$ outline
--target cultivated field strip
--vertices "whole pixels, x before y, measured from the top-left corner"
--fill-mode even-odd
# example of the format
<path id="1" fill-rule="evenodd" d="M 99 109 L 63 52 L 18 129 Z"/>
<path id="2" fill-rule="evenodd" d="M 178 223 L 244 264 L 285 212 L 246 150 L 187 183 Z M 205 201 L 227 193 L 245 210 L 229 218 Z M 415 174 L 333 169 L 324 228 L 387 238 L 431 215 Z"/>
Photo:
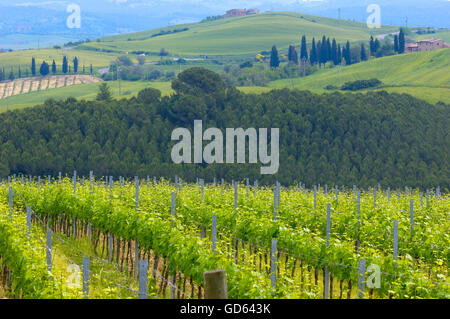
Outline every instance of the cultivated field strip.
<path id="1" fill-rule="evenodd" d="M 100 79 L 89 75 L 52 75 L 54 76 L 25 78 L 23 79 L 17 79 L 13 81 L 4 82 L 0 83 L 0 100 L 11 96 L 29 93 L 39 91 L 44 91 L 50 89 L 66 87 L 81 84 L 97 83 L 101 81 Z"/>

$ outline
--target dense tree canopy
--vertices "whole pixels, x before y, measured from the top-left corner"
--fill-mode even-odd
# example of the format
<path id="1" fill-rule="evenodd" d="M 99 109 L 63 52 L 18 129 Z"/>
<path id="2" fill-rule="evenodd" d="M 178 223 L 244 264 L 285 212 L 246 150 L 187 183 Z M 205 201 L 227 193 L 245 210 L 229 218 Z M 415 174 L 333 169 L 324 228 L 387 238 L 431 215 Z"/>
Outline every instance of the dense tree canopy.
<path id="1" fill-rule="evenodd" d="M 59 171 L 70 174 L 76 169 L 80 175 L 87 175 L 91 169 L 98 176 L 109 175 L 120 176 L 162 176 L 170 178 L 177 175 L 186 180 L 224 178 L 228 180 L 245 178 L 258 179 L 261 183 L 279 181 L 285 184 L 302 181 L 309 187 L 315 183 L 366 186 L 380 184 L 386 186 L 434 186 L 449 187 L 450 175 L 449 163 L 450 145 L 450 106 L 442 104 L 432 105 L 407 95 L 391 94 L 384 92 L 370 92 L 366 94 L 336 93 L 319 95 L 306 91 L 282 89 L 259 95 L 241 93 L 233 87 L 226 87 L 219 77 L 210 71 L 199 69 L 183 71 L 173 85 L 178 90 L 173 96 L 160 98 L 159 93 L 149 89 L 130 99 L 106 101 L 78 101 L 71 97 L 64 101 L 47 100 L 44 105 L 0 114 L 0 175 L 10 174 L 57 175 Z M 171 160 L 171 133 L 177 127 L 193 128 L 194 119 L 203 119 L 203 128 L 216 127 L 225 132 L 225 128 L 280 128 L 280 169 L 276 175 L 260 175 L 261 164 L 173 164 Z"/>

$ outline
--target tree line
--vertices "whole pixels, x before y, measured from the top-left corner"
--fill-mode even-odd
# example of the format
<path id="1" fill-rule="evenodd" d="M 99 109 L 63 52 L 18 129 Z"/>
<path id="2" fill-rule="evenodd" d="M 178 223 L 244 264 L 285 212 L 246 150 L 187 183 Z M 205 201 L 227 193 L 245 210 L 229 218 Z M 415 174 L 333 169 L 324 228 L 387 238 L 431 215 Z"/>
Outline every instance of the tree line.
<path id="1" fill-rule="evenodd" d="M 297 51 L 296 46 L 290 45 L 288 49 L 288 62 L 296 64 L 302 63 L 303 64 L 307 63 L 321 67 L 330 61 L 335 65 L 340 65 L 343 61 L 347 66 L 362 61 L 366 61 L 370 57 L 380 57 L 396 53 L 401 54 L 405 52 L 405 46 L 406 42 L 404 28 L 400 28 L 399 34 L 394 36 L 393 46 L 388 42 L 381 43 L 378 38 L 374 39 L 371 35 L 369 42 L 369 49 L 368 53 L 364 43 L 359 44 L 359 48 L 355 47 L 352 48 L 349 41 L 342 45 L 336 42 L 334 38 L 331 40 L 324 35 L 321 40 L 316 41 L 313 36 L 312 41 L 311 48 L 308 48 L 306 36 L 302 36 L 300 47 L 300 55 Z M 279 53 L 275 44 L 272 48 L 270 56 L 270 67 L 275 68 L 280 67 L 280 62 Z"/>
<path id="2" fill-rule="evenodd" d="M 19 78 L 25 78 L 30 76 L 35 76 L 39 75 L 44 76 L 51 74 L 77 74 L 79 73 L 86 74 L 87 70 L 91 76 L 94 72 L 92 64 L 89 67 L 89 71 L 85 65 L 83 65 L 80 70 L 79 60 L 78 57 L 74 57 L 70 64 L 68 58 L 64 55 L 61 66 L 57 65 L 54 59 L 51 64 L 47 63 L 44 59 L 39 66 L 36 61 L 35 57 L 32 57 L 31 64 L 24 67 L 19 65 L 15 67 L 11 66 L 9 72 L 5 70 L 5 67 L 0 68 L 0 81 L 11 80 L 9 81 Z"/>
<path id="3" fill-rule="evenodd" d="M 112 100 L 105 83 L 95 101 L 77 100 L 73 98 L 59 101 L 51 99 L 39 106 L 0 114 L 0 177 L 10 174 L 57 175 L 59 171 L 70 174 L 75 170 L 86 177 L 92 169 L 98 177 L 108 175 L 131 177 L 136 175 L 172 178 L 177 175 L 187 181 L 218 178 L 241 180 L 248 177 L 261 183 L 273 183 L 277 180 L 284 184 L 291 184 L 301 181 L 309 187 L 315 184 L 372 186 L 378 183 L 386 187 L 430 187 L 440 185 L 442 189 L 449 187 L 450 175 L 449 159 L 450 139 L 448 132 L 450 125 L 450 105 L 442 104 L 432 105 L 408 95 L 392 94 L 383 91 L 358 94 L 336 92 L 320 95 L 306 91 L 283 89 L 261 94 L 245 94 L 225 84 L 217 73 L 201 68 L 191 68 L 181 73 L 172 83 L 174 95 L 161 97 L 161 92 L 149 87 L 130 99 Z M 178 127 L 193 129 L 194 119 L 202 119 L 204 127 L 231 128 L 280 128 L 280 169 L 276 175 L 260 175 L 260 164 L 173 164 L 171 160 L 171 132 Z"/>

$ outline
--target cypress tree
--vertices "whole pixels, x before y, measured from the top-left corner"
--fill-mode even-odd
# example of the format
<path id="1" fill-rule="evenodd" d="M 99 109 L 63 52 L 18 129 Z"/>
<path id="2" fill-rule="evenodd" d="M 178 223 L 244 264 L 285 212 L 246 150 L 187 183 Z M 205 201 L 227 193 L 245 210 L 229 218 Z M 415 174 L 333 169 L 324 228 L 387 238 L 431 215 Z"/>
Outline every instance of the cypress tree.
<path id="1" fill-rule="evenodd" d="M 346 62 L 346 65 L 350 65 L 351 63 L 351 54 L 350 45 L 349 41 L 347 41 L 345 49 L 345 53 L 344 58 Z"/>
<path id="2" fill-rule="evenodd" d="M 308 52 L 307 47 L 306 36 L 304 35 L 302 36 L 301 47 L 301 53 L 300 57 L 302 61 L 304 61 L 308 60 Z"/>
<path id="3" fill-rule="evenodd" d="M 310 61 L 311 65 L 313 65 L 317 63 L 317 53 L 315 39 L 313 38 L 312 42 L 312 46 L 310 54 Z"/>
<path id="4" fill-rule="evenodd" d="M 397 33 L 394 37 L 394 51 L 398 53 L 399 51 L 399 39 Z"/>
<path id="5" fill-rule="evenodd" d="M 36 76 L 36 62 L 34 57 L 32 58 L 31 67 L 31 72 L 33 76 Z"/>
<path id="6" fill-rule="evenodd" d="M 337 53 L 337 60 L 338 64 L 341 64 L 342 60 L 342 50 L 340 44 L 338 44 Z"/>
<path id="7" fill-rule="evenodd" d="M 373 36 L 371 36 L 370 39 L 370 49 L 369 47 L 370 52 L 370 56 L 374 56 L 375 54 L 375 45 Z"/>
<path id="8" fill-rule="evenodd" d="M 12 81 L 13 80 L 15 79 L 14 73 L 12 67 L 8 78 L 8 79 Z"/>
<path id="9" fill-rule="evenodd" d="M 404 28 L 400 28 L 399 38 L 398 51 L 401 54 L 405 52 L 405 35 L 403 29 Z"/>
<path id="10" fill-rule="evenodd" d="M 62 71 L 65 75 L 68 71 L 68 63 L 67 58 L 65 55 L 63 58 Z"/>
<path id="11" fill-rule="evenodd" d="M 297 50 L 296 52 L 295 46 L 291 45 L 289 46 L 288 57 L 288 61 L 293 63 L 298 64 L 298 59 Z"/>
<path id="12" fill-rule="evenodd" d="M 43 76 L 45 76 L 49 74 L 49 65 L 44 61 L 43 61 L 40 68 L 40 74 Z"/>
<path id="13" fill-rule="evenodd" d="M 82 71 L 84 75 L 85 73 L 85 65 L 83 63 L 83 71 Z"/>
<path id="14" fill-rule="evenodd" d="M 374 43 L 374 54 L 377 52 L 380 47 L 380 43 L 378 39 L 376 39 Z"/>
<path id="15" fill-rule="evenodd" d="M 330 41 L 329 37 L 328 39 L 327 37 L 327 61 L 333 61 L 332 54 L 332 47 Z"/>
<path id="16" fill-rule="evenodd" d="M 331 60 L 333 61 L 334 65 L 338 65 L 339 63 L 338 59 L 337 46 L 336 40 L 333 37 L 331 52 Z"/>
<path id="17" fill-rule="evenodd" d="M 73 60 L 73 67 L 74 73 L 78 73 L 78 59 L 76 56 Z"/>
<path id="18" fill-rule="evenodd" d="M 272 48 L 270 60 L 270 66 L 271 68 L 275 68 L 279 67 L 280 63 L 277 49 L 275 45 Z"/>
<path id="19" fill-rule="evenodd" d="M 18 71 L 18 78 L 21 78 L 22 76 L 20 65 L 19 64 Z"/>
<path id="20" fill-rule="evenodd" d="M 367 59 L 367 57 L 365 47 L 363 42 L 361 45 L 361 61 L 366 61 Z"/>
<path id="21" fill-rule="evenodd" d="M 93 75 L 93 67 L 91 63 L 90 66 L 90 75 Z"/>
<path id="22" fill-rule="evenodd" d="M 321 49 L 322 45 L 321 40 L 319 40 L 316 45 L 316 52 L 317 56 L 316 59 L 316 63 L 320 64 L 319 65 L 319 67 L 321 67 L 322 59 L 322 53 Z"/>
<path id="23" fill-rule="evenodd" d="M 55 74 L 56 74 L 57 69 L 56 71 L 56 65 L 55 60 L 53 60 L 52 65 L 52 73 Z"/>
<path id="24" fill-rule="evenodd" d="M 320 63 L 324 64 L 325 65 L 328 60 L 328 48 L 327 41 L 325 36 L 324 35 L 321 42 L 320 53 Z"/>

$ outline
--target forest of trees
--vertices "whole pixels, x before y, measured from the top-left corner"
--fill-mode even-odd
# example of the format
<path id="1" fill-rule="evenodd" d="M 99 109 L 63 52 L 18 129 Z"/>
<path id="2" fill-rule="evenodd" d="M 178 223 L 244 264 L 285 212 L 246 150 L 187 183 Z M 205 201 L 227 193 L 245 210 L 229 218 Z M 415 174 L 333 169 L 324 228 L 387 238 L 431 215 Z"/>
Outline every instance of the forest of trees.
<path id="1" fill-rule="evenodd" d="M 192 68 L 182 72 L 171 84 L 176 94 L 162 97 L 159 91 L 149 88 L 130 99 L 111 100 L 105 84 L 94 102 L 69 98 L 64 101 L 47 100 L 44 105 L 0 114 L 0 176 L 4 177 L 9 174 L 57 175 L 59 171 L 71 175 L 75 169 L 81 177 L 93 170 L 96 176 L 110 175 L 131 177 L 137 175 L 173 178 L 176 174 L 187 181 L 194 181 L 198 177 L 210 181 L 214 178 L 259 180 L 260 183 L 272 183 L 277 180 L 286 185 L 301 181 L 309 187 L 314 184 L 357 185 L 363 187 L 378 184 L 394 187 L 415 186 L 448 188 L 450 179 L 449 155 L 450 151 L 450 105 L 442 104 L 432 105 L 408 95 L 391 94 L 384 92 L 370 92 L 366 94 L 334 93 L 319 95 L 306 91 L 284 89 L 262 94 L 245 94 L 225 84 L 218 74 L 202 68 Z M 260 175 L 260 164 L 187 164 L 179 165 L 171 163 L 171 131 L 177 127 L 192 128 L 194 119 L 203 119 L 203 127 L 232 128 L 280 128 L 280 169 L 276 175 Z"/>

